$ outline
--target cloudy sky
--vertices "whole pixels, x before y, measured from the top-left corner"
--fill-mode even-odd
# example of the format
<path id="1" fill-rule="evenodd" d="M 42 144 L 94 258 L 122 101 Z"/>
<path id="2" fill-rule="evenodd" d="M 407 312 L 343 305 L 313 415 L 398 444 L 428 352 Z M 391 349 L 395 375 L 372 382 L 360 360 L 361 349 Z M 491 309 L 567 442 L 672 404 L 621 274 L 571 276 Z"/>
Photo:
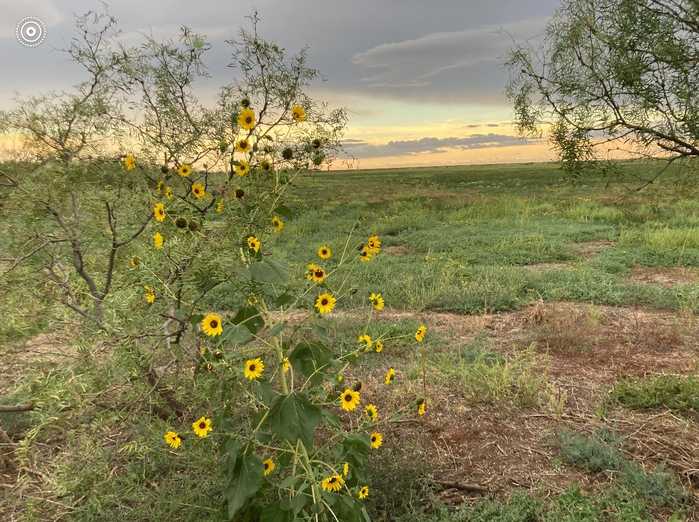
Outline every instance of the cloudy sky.
<path id="1" fill-rule="evenodd" d="M 347 134 L 347 152 L 356 159 L 352 166 L 368 167 L 530 161 L 551 158 L 546 143 L 520 141 L 511 125 L 512 111 L 503 93 L 507 75 L 503 63 L 513 39 L 520 41 L 540 38 L 546 22 L 559 4 L 559 0 L 304 0 L 113 0 L 107 4 L 125 34 L 173 35 L 183 23 L 208 36 L 214 47 L 207 61 L 212 77 L 202 88 L 203 94 L 230 80 L 229 55 L 223 40 L 234 36 L 246 23 L 245 16 L 257 9 L 262 17 L 261 34 L 292 51 L 308 46 L 311 64 L 320 70 L 326 80 L 314 85 L 313 96 L 349 109 L 350 122 Z M 70 39 L 74 15 L 102 7 L 96 0 L 0 0 L 0 63 L 4 78 L 0 86 L 0 108 L 10 108 L 14 96 L 70 87 L 79 80 L 79 72 L 60 51 Z M 15 40 L 16 22 L 27 16 L 39 17 L 48 27 L 46 40 L 38 48 L 25 48 Z"/>

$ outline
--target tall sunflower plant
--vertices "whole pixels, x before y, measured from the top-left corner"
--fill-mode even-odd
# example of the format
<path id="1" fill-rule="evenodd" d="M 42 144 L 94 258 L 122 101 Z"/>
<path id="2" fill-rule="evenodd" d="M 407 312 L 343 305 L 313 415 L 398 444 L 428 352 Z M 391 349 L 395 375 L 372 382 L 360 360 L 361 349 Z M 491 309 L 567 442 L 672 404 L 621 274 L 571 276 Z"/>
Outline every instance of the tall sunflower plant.
<path id="1" fill-rule="evenodd" d="M 107 36 L 115 23 L 112 17 L 94 39 L 86 28 L 85 46 L 71 55 L 95 76 L 85 83 L 69 108 L 83 112 L 93 93 L 109 93 L 100 98 L 100 115 L 111 110 L 106 101 L 132 109 L 128 116 L 111 111 L 107 120 L 111 136 L 128 136 L 117 167 L 95 147 L 85 159 L 81 146 L 67 150 L 71 129 L 61 133 L 54 158 L 43 158 L 38 168 L 20 179 L 3 172 L 18 209 L 26 209 L 28 199 L 41 227 L 30 234 L 42 243 L 23 243 L 31 252 L 18 252 L 16 265 L 31 260 L 45 264 L 43 290 L 80 317 L 93 342 L 99 339 L 128 355 L 121 362 L 134 365 L 155 398 L 148 405 L 166 424 L 159 449 L 174 456 L 201 444 L 219 450 L 224 518 L 232 520 L 308 520 L 367 521 L 365 502 L 371 495 L 370 459 L 390 438 L 390 424 L 398 418 L 420 417 L 428 411 L 424 390 L 391 413 L 378 406 L 382 388 L 400 384 L 399 372 L 386 365 L 377 382 L 361 378 L 357 363 L 368 357 L 381 357 L 385 347 L 404 337 L 421 346 L 427 333 L 426 326 L 399 336 L 387 332 L 372 339 L 370 327 L 386 305 L 379 288 L 365 297 L 365 310 L 344 313 L 366 313 L 366 323 L 347 346 L 327 328 L 353 293 L 349 283 L 363 265 L 381 262 L 381 237 L 367 230 L 357 250 L 355 230 L 342 245 L 323 244 L 299 262 L 304 269 L 294 276 L 274 253 L 275 240 L 293 227 L 293 212 L 286 204 L 289 188 L 297 178 L 330 164 L 339 149 L 346 113 L 315 103 L 303 90 L 318 73 L 306 66 L 305 52 L 288 59 L 282 48 L 259 37 L 256 16 L 252 16 L 252 30 L 229 42 L 239 74 L 236 83 L 223 87 L 215 109 L 199 104 L 191 85 L 205 73 L 203 58 L 210 47 L 203 37 L 183 28 L 179 42 L 155 42 L 115 52 Z M 11 128 L 29 141 L 46 142 L 46 132 L 16 119 Z M 51 182 L 51 190 L 37 191 L 25 184 L 34 180 L 39 187 Z M 76 142 L 83 143 L 87 132 L 82 128 Z"/>

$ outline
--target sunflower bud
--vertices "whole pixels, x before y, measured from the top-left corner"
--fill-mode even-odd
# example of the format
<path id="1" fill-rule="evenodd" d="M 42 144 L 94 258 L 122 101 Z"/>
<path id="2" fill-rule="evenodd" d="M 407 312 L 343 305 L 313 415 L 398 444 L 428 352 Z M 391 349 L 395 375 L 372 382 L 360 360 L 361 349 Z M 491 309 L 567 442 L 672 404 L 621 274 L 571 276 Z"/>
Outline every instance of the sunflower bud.
<path id="1" fill-rule="evenodd" d="M 358 381 L 353 387 L 353 391 L 357 391 L 357 392 L 361 390 L 362 386 L 362 385 L 361 381 Z"/>
<path id="2" fill-rule="evenodd" d="M 181 229 L 187 228 L 188 223 L 186 219 L 183 217 L 178 217 L 175 222 L 176 226 Z"/>
<path id="3" fill-rule="evenodd" d="M 240 103 L 243 108 L 247 108 L 250 107 L 251 103 L 249 99 L 247 98 L 243 98 Z"/>
<path id="4" fill-rule="evenodd" d="M 161 173 L 166 174 L 168 173 L 169 169 L 167 165 L 162 165 L 160 169 L 161 171 Z"/>
<path id="5" fill-rule="evenodd" d="M 318 149 L 321 147 L 321 143 L 320 139 L 314 139 L 312 142 L 312 146 L 314 149 Z"/>
<path id="6" fill-rule="evenodd" d="M 191 232 L 195 232 L 200 229 L 200 225 L 196 222 L 194 221 L 190 221 L 189 224 L 189 229 Z"/>
<path id="7" fill-rule="evenodd" d="M 236 189 L 235 192 L 235 197 L 239 199 L 243 198 L 243 197 L 245 194 L 245 192 L 241 189 Z"/>
<path id="8" fill-rule="evenodd" d="M 292 149 L 287 147 L 287 148 L 284 149 L 282 153 L 282 157 L 286 160 L 291 160 L 293 157 L 293 151 Z"/>

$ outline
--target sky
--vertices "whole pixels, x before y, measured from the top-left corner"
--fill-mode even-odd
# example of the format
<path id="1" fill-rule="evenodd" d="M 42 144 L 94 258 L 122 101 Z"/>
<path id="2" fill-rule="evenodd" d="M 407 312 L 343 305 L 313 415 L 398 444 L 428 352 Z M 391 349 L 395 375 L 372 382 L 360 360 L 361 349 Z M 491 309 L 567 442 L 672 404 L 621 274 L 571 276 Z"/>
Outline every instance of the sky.
<path id="1" fill-rule="evenodd" d="M 546 142 L 519 138 L 512 124 L 512 108 L 505 95 L 507 71 L 503 65 L 512 42 L 534 41 L 542 36 L 547 19 L 555 12 L 560 0 L 196 0 L 115 0 L 106 4 L 125 35 L 152 34 L 156 36 L 173 36 L 182 24 L 206 35 L 213 47 L 206 62 L 212 77 L 200 87 L 203 98 L 231 79 L 229 48 L 223 42 L 237 35 L 240 28 L 249 25 L 245 17 L 257 9 L 262 19 L 259 28 L 261 35 L 293 52 L 308 46 L 310 64 L 321 72 L 323 79 L 312 86 L 311 96 L 348 109 L 349 117 L 345 146 L 347 167 L 360 168 L 523 162 L 554 159 Z M 0 0 L 0 66 L 4 76 L 0 86 L 0 108 L 10 108 L 14 97 L 70 88 L 80 80 L 80 72 L 61 51 L 70 40 L 74 15 L 101 8 L 103 3 L 92 0 Z M 27 15 L 41 19 L 47 27 L 46 40 L 35 48 L 24 47 L 15 39 L 16 24 Z"/>

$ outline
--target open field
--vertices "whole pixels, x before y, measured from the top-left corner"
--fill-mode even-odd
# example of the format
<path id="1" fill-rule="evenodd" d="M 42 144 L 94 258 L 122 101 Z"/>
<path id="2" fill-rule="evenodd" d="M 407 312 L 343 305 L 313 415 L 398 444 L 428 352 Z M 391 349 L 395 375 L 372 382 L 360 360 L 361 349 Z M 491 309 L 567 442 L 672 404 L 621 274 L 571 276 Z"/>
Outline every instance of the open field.
<path id="1" fill-rule="evenodd" d="M 276 246 L 288 260 L 309 259 L 323 242 L 339 252 L 354 230 L 372 230 L 383 239 L 384 255 L 360 268 L 355 297 L 342 301 L 330 327 L 352 339 L 361 318 L 352 309 L 367 292 L 381 290 L 387 302 L 375 328 L 429 326 L 427 379 L 410 343 L 396 342 L 361 362 L 366 393 L 377 392 L 386 364 L 403 370 L 398 377 L 406 386 L 380 395 L 376 404 L 383 410 L 424 385 L 430 410 L 423 419 L 390 425 L 377 464 L 368 510 L 376 521 L 699 520 L 699 298 L 699 187 L 690 171 L 671 171 L 657 183 L 636 191 L 657 166 L 627 163 L 614 176 L 591 175 L 573 184 L 552 164 L 482 166 L 324 173 L 301 179 L 293 189 L 292 217 Z M 152 450 L 166 425 L 145 415 L 142 405 L 150 399 L 149 389 L 132 387 L 106 347 L 76 343 L 71 331 L 61 325 L 64 315 L 23 286 L 31 272 L 20 272 L 3 282 L 0 334 L 0 392 L 11 404 L 32 399 L 37 407 L 29 413 L 0 413 L 0 422 L 12 441 L 13 465 L 0 470 L 0 511 L 6 520 L 217 520 L 217 477 L 207 473 L 216 457 L 203 450 L 173 456 Z M 185 400 L 194 407 L 206 402 L 204 387 Z M 11 225 L 0 225 L 2 235 L 12 234 Z M 352 249 L 362 240 L 350 237 Z M 306 264 L 295 267 L 300 277 Z"/>

